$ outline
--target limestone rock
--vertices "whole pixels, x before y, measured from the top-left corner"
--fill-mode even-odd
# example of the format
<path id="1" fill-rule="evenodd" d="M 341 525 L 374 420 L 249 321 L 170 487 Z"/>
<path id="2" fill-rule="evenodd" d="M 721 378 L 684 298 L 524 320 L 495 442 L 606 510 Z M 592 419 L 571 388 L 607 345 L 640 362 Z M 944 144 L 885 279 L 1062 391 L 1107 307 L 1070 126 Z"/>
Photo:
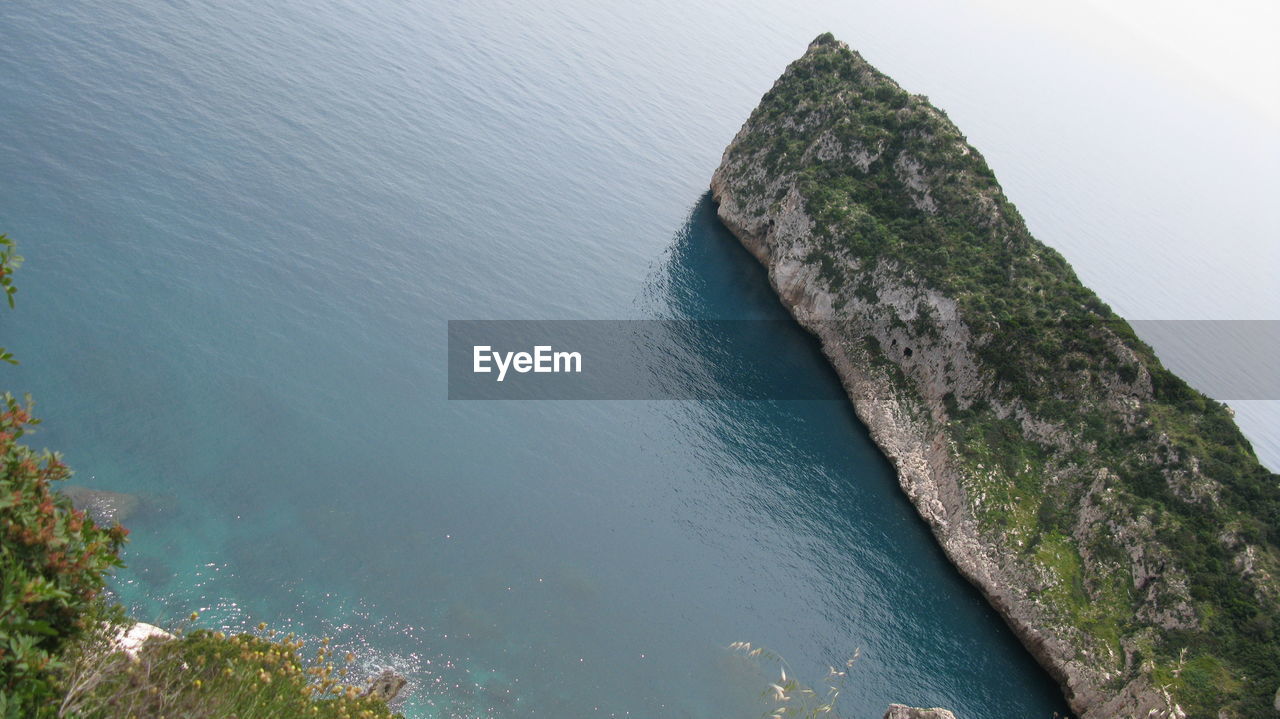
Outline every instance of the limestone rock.
<path id="1" fill-rule="evenodd" d="M 405 678 L 390 669 L 385 669 L 371 681 L 363 696 L 373 696 L 389 703 L 397 697 L 408 682 Z"/>
<path id="2" fill-rule="evenodd" d="M 891 704 L 885 714 L 883 719 L 957 719 L 951 711 L 940 708 L 932 708 L 926 709 L 911 707 L 899 704 Z"/>
<path id="3" fill-rule="evenodd" d="M 1064 697 L 1080 719 L 1176 718 L 1183 710 L 1154 677 L 1173 667 L 1169 652 L 1152 658 L 1146 647 L 1173 631 L 1199 633 L 1202 616 L 1192 597 L 1185 548 L 1163 539 L 1207 511 L 1222 528 L 1244 523 L 1248 503 L 1225 477 L 1259 477 L 1258 491 L 1270 493 L 1279 480 L 1259 465 L 1221 406 L 1177 401 L 1170 388 L 1183 386 L 1079 280 L 1056 252 L 1034 239 L 982 158 L 950 120 L 922 96 L 912 95 L 827 33 L 778 79 L 726 150 L 710 184 L 720 220 L 767 269 L 770 283 L 794 318 L 817 337 L 873 440 L 895 468 L 900 485 L 959 572 L 975 585 L 1064 692 Z M 1259 556 L 1278 566 L 1280 547 L 1248 544 L 1226 530 L 1219 541 L 1235 560 L 1218 577 L 1254 597 L 1264 615 L 1280 613 L 1280 596 Z M 1266 709 L 1276 674 L 1261 666 L 1246 688 L 1214 687 L 1216 696 L 1186 710 L 1197 716 L 1253 716 Z M 1080 620 L 1075 608 L 1084 602 L 1119 633 L 1111 639 Z M 1081 322 L 1003 324 L 1006 309 L 1011 317 L 1080 317 Z M 1183 441 L 1173 436 L 1186 428 L 1214 426 L 1223 434 Z M 1159 489 L 1176 499 L 1154 508 L 1143 497 Z M 1057 545 L 1033 545 L 1052 533 Z M 1236 669 L 1232 656 L 1213 658 Z M 1006 461 L 1023 448 L 1025 461 Z M 1053 347 L 1088 347 L 1071 353 Z"/>
<path id="4" fill-rule="evenodd" d="M 149 640 L 166 641 L 174 638 L 174 635 L 154 625 L 138 622 L 120 630 L 113 642 L 114 648 L 123 652 L 131 658 L 136 658 L 140 650 Z"/>

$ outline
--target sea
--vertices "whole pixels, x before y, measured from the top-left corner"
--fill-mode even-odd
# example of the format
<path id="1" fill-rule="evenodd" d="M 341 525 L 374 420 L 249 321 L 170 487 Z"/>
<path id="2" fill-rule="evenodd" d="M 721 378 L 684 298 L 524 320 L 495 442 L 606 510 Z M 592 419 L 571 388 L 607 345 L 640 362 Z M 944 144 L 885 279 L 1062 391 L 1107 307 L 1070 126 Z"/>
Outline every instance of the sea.
<path id="1" fill-rule="evenodd" d="M 809 336 L 789 323 L 762 270 L 718 221 L 706 188 L 724 148 L 781 71 L 819 34 L 830 30 L 907 88 L 941 106 L 984 154 L 1037 237 L 1064 253 L 1084 280 L 1122 315 L 1141 320 L 1280 320 L 1277 115 L 1228 83 L 1210 55 L 1188 63 L 1093 5 L 923 1 L 790 2 L 330 0 L 7 1 L 0 5 L 0 225 L 24 254 L 15 309 L 0 311 L 0 341 L 22 364 L 0 369 L 0 388 L 32 395 L 43 424 L 30 443 L 62 451 L 82 486 L 137 496 L 130 541 L 110 589 L 136 619 L 172 627 L 197 610 L 196 626 L 248 632 L 259 622 L 355 653 L 357 677 L 392 668 L 410 680 L 405 717 L 728 718 L 761 716 L 761 694 L 782 670 L 823 691 L 829 668 L 858 657 L 841 682 L 839 716 L 879 718 L 889 702 L 948 707 L 963 719 L 1049 718 L 1068 711 L 1059 689 L 976 591 L 949 564 L 846 401 L 821 399 L 711 399 L 451 400 L 447 369 L 450 320 L 771 320 L 772 342 L 689 347 L 696 361 L 742 363 L 751 373 L 703 373 L 706 383 L 814 383 L 839 394 L 838 382 Z M 1247 390 L 1227 399 L 1264 460 L 1279 465 L 1277 397 Z M 1172 340 L 1155 346 L 1169 365 L 1215 372 L 1220 347 Z M 762 659 L 729 648 L 735 641 L 770 650 Z"/>

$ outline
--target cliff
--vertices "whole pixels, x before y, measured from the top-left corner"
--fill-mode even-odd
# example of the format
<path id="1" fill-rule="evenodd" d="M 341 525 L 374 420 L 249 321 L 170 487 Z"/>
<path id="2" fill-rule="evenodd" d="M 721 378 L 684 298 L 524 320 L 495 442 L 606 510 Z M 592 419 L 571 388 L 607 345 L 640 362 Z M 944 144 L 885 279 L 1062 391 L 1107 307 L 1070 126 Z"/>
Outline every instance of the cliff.
<path id="1" fill-rule="evenodd" d="M 1274 697 L 1280 684 L 1279 481 L 1259 464 L 1225 407 L 1190 388 L 1166 369 L 1123 320 L 1080 283 L 1062 255 L 1034 239 L 981 156 L 941 111 L 908 92 L 828 34 L 819 37 L 771 88 L 727 149 L 711 183 L 720 218 L 769 271 L 770 281 L 797 320 L 817 336 L 875 442 L 895 466 L 901 485 L 955 566 L 981 590 L 1043 666 L 1059 681 L 1070 704 L 1083 719 L 1161 716 L 1274 717 Z"/>

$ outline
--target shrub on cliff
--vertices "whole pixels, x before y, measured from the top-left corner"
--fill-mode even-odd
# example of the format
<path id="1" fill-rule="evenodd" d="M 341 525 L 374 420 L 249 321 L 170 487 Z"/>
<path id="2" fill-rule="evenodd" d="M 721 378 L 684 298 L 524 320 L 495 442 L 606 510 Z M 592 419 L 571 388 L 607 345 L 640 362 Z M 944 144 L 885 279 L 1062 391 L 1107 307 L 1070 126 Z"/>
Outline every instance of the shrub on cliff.
<path id="1" fill-rule="evenodd" d="M 11 309 L 14 305 L 17 288 L 12 282 L 13 272 L 21 265 L 22 257 L 15 254 L 15 243 L 4 234 L 0 234 L 0 290 L 4 295 Z M 0 347 L 0 360 L 13 364 L 18 364 L 11 353 Z"/>
<path id="2" fill-rule="evenodd" d="M 70 471 L 57 455 L 49 452 L 37 453 L 17 441 L 33 423 L 29 407 L 5 394 L 0 423 L 0 569 L 0 714 L 33 715 L 36 707 L 47 701 L 54 691 L 52 679 L 61 649 L 84 633 L 108 569 L 121 563 L 117 554 L 127 532 L 122 527 L 101 528 L 54 489 L 52 484 L 69 476 Z"/>
<path id="3" fill-rule="evenodd" d="M 58 716 L 91 719 L 174 717 L 196 719 L 396 719 L 382 699 L 365 695 L 359 687 L 347 683 L 348 669 L 337 665 L 325 639 L 311 661 L 302 657 L 303 641 L 290 636 L 227 635 L 206 630 L 181 633 L 174 639 L 148 639 L 131 657 L 113 645 L 114 632 L 108 629 L 78 646 L 69 658 Z"/>
<path id="4" fill-rule="evenodd" d="M 127 532 L 121 527 L 101 528 L 54 489 L 54 483 L 70 476 L 70 471 L 58 455 L 47 451 L 37 452 L 18 442 L 39 421 L 31 415 L 31 404 L 5 394 L 0 402 L 0 717 L 30 717 L 44 714 L 56 693 L 54 678 L 61 651 L 93 624 L 102 606 L 96 599 L 104 585 L 104 573 L 121 563 L 117 554 Z M 0 289 L 13 304 L 12 271 L 22 259 L 13 254 L 13 242 L 0 234 Z M 0 347 L 0 360 L 13 362 L 11 355 Z"/>

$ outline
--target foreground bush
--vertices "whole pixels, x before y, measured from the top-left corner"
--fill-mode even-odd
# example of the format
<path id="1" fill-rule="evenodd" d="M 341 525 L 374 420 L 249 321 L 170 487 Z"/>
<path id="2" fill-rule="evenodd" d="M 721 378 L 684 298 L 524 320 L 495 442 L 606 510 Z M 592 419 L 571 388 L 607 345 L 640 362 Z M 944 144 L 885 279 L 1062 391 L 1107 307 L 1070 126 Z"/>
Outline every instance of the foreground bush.
<path id="1" fill-rule="evenodd" d="M 22 404 L 6 393 L 0 411 L 0 579 L 0 717 L 35 717 L 46 711 L 56 695 L 54 676 L 60 665 L 59 655 L 69 644 L 84 636 L 97 620 L 100 605 L 94 601 L 104 586 L 104 572 L 120 564 L 118 552 L 127 532 L 121 527 L 101 528 L 54 489 L 53 484 L 70 476 L 70 471 L 57 455 L 49 452 L 36 453 L 18 441 L 38 421 L 31 416 L 29 404 Z"/>
<path id="2" fill-rule="evenodd" d="M 88 719 L 157 719 L 164 716 L 170 719 L 390 719 L 396 717 L 379 698 L 361 696 L 362 688 L 344 683 L 348 670 L 336 667 L 326 641 L 318 650 L 313 662 L 306 662 L 300 654 L 304 643 L 289 636 L 277 640 L 246 634 L 230 636 L 201 629 L 169 640 L 152 638 L 131 656 L 112 645 L 113 630 L 104 630 L 97 638 L 84 644 L 69 660 L 64 696 L 58 708 L 58 716 Z"/>

